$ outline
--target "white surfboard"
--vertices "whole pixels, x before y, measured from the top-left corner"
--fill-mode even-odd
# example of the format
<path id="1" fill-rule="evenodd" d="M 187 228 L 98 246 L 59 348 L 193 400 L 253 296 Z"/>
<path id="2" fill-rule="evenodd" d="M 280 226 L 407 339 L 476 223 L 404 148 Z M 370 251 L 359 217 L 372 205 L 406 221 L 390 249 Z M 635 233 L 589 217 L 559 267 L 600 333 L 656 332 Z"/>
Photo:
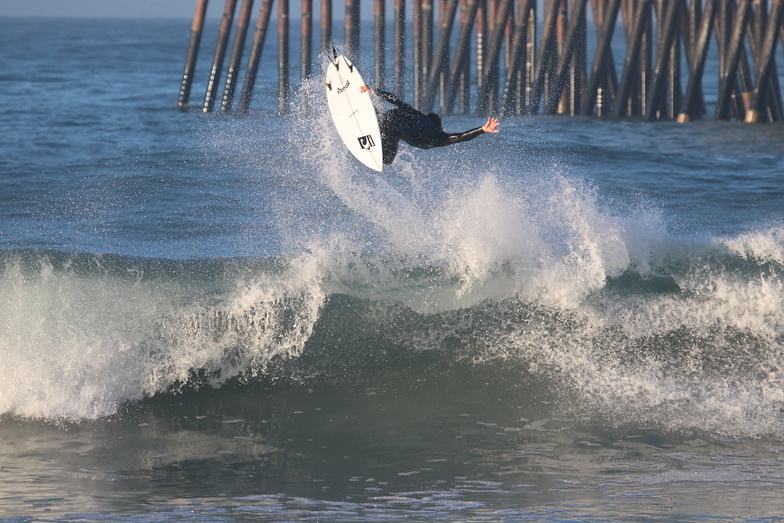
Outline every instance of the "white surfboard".
<path id="1" fill-rule="evenodd" d="M 376 113 L 369 92 L 361 93 L 360 88 L 364 83 L 359 72 L 347 58 L 341 55 L 331 62 L 328 68 L 325 79 L 328 104 L 333 121 L 340 136 L 351 153 L 363 164 L 377 171 L 382 172 L 383 161 L 381 137 Z"/>

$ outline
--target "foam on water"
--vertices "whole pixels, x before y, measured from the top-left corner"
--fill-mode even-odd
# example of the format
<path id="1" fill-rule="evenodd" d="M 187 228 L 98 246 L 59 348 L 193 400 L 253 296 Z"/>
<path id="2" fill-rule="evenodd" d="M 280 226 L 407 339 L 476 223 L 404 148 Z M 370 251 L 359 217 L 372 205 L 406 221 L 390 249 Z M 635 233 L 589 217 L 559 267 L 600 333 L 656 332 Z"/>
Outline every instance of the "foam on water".
<path id="1" fill-rule="evenodd" d="M 632 264 L 639 270 L 650 271 L 651 242 L 643 237 L 662 237 L 662 224 L 653 216 L 643 215 L 621 218 L 602 210 L 592 189 L 558 171 L 514 183 L 495 174 L 497 166 L 475 169 L 458 156 L 431 162 L 432 151 L 403 152 L 393 166 L 387 166 L 382 176 L 371 175 L 351 159 L 331 132 L 311 141 L 304 155 L 316 183 L 325 184 L 356 219 L 348 229 L 332 231 L 326 237 L 308 236 L 304 243 L 298 234 L 295 240 L 310 246 L 318 242 L 335 246 L 350 258 L 358 252 L 370 256 L 381 252 L 409 260 L 405 263 L 436 265 L 450 283 L 446 295 L 424 302 L 415 297 L 404 303 L 424 313 L 469 306 L 487 298 L 502 298 L 521 295 L 556 306 L 573 306 L 590 293 L 603 287 L 607 276 L 618 276 Z M 329 116 L 325 112 L 299 123 L 304 128 L 330 128 Z M 496 138 L 488 135 L 462 147 L 460 155 L 475 156 L 470 147 Z M 405 286 L 406 282 L 396 278 L 390 285 Z M 302 135 L 304 129 L 296 128 L 292 135 Z"/>
<path id="2" fill-rule="evenodd" d="M 531 370 L 557 381 L 566 396 L 578 395 L 581 414 L 605 417 L 615 423 L 653 424 L 672 430 L 693 428 L 728 434 L 780 434 L 782 417 L 782 345 L 784 320 L 781 272 L 783 246 L 779 227 L 704 241 L 679 238 L 669 233 L 660 214 L 644 210 L 620 214 L 601 204 L 591 188 L 559 171 L 516 184 L 503 181 L 489 168 L 469 178 L 453 175 L 460 162 L 427 163 L 418 155 L 399 169 L 415 168 L 418 177 L 449 180 L 443 190 L 388 197 L 389 186 L 378 192 L 379 183 L 332 164 L 319 178 L 352 210 L 374 224 L 373 237 L 398 257 L 394 264 L 436 267 L 433 278 L 406 280 L 387 266 L 385 274 L 349 270 L 363 263 L 378 266 L 376 258 L 359 260 L 356 254 L 367 246 L 345 236 L 334 242 L 333 261 L 343 283 L 351 277 L 372 282 L 372 293 L 359 282 L 349 283 L 340 290 L 366 297 L 393 297 L 422 314 L 438 314 L 477 306 L 506 326 L 505 333 L 478 323 L 470 336 L 483 351 L 478 360 L 498 357 L 528 360 Z M 627 270 L 639 275 L 643 282 L 664 273 L 681 292 L 607 291 L 607 282 L 621 277 Z M 418 339 L 426 347 L 455 334 L 448 326 L 443 333 Z M 523 321 L 515 325 L 499 319 L 509 314 Z M 393 178 L 400 173 L 393 165 L 385 175 Z M 325 151 L 337 144 L 318 144 Z"/>
<path id="3" fill-rule="evenodd" d="M 778 226 L 774 226 L 767 230 L 751 232 L 739 235 L 733 238 L 718 239 L 717 243 L 725 247 L 745 260 L 752 260 L 758 263 L 767 263 L 771 262 L 776 264 L 780 267 L 784 266 L 784 227 Z"/>
<path id="4" fill-rule="evenodd" d="M 139 399 L 175 388 L 198 377 L 216 386 L 239 375 L 251 376 L 262 371 L 273 358 L 298 355 L 309 337 L 324 298 L 310 262 L 296 260 L 282 273 L 258 274 L 251 277 L 231 276 L 219 290 L 144 276 L 136 262 L 119 268 L 128 272 L 128 276 L 117 276 L 117 270 L 104 270 L 98 257 L 87 271 L 71 268 L 67 260 L 54 266 L 49 255 L 8 254 L 1 262 L 0 289 L 2 307 L 0 325 L 0 349 L 6 357 L 0 373 L 0 412 L 42 418 L 93 418 L 113 414 L 123 402 Z"/>
<path id="5" fill-rule="evenodd" d="M 0 412 L 33 417 L 95 418 L 115 413 L 120 405 L 195 382 L 219 385 L 238 377 L 263 379 L 272 361 L 298 358 L 310 342 L 331 296 L 345 293 L 367 308 L 363 324 L 351 328 L 381 333 L 376 340 L 416 351 L 440 349 L 446 361 L 513 360 L 529 375 L 545 379 L 561 396 L 559 408 L 586 419 L 607 419 L 612 425 L 653 424 L 669 430 L 696 429 L 746 435 L 781 434 L 783 309 L 782 270 L 784 251 L 781 228 L 775 226 L 724 238 L 682 238 L 668 232 L 663 215 L 640 206 L 629 212 L 602 199 L 595 188 L 554 164 L 540 173 L 523 167 L 529 154 L 499 136 L 486 137 L 445 151 L 402 151 L 398 160 L 379 177 L 350 159 L 334 133 L 309 133 L 308 128 L 331 128 L 326 111 L 287 119 L 292 146 L 278 141 L 283 150 L 254 152 L 252 134 L 215 133 L 216 148 L 225 149 L 237 140 L 246 167 L 259 160 L 259 177 L 284 179 L 298 188 L 270 212 L 288 253 L 278 267 L 236 268 L 226 259 L 190 278 L 182 265 L 166 276 L 149 275 L 144 260 L 119 260 L 109 269 L 100 256 L 71 266 L 69 254 L 9 253 L 3 257 L 0 278 L 0 347 L 7 360 L 0 370 Z M 473 148 L 492 147 L 500 158 L 490 166 Z"/>

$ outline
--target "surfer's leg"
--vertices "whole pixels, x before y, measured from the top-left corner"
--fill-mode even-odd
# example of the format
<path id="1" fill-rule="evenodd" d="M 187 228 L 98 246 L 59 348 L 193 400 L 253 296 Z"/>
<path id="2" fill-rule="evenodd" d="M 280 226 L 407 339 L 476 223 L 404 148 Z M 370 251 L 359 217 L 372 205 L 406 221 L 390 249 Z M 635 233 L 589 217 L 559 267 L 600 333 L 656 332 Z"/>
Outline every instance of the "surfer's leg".
<path id="1" fill-rule="evenodd" d="M 383 163 L 387 165 L 391 164 L 394 160 L 397 154 L 398 150 L 398 141 L 393 139 L 383 139 L 386 137 L 382 136 Z"/>
<path id="2" fill-rule="evenodd" d="M 387 165 L 391 164 L 394 160 L 398 151 L 398 146 L 400 138 L 399 124 L 400 119 L 399 110 L 393 109 L 380 114 L 379 125 L 382 141 L 383 163 Z"/>

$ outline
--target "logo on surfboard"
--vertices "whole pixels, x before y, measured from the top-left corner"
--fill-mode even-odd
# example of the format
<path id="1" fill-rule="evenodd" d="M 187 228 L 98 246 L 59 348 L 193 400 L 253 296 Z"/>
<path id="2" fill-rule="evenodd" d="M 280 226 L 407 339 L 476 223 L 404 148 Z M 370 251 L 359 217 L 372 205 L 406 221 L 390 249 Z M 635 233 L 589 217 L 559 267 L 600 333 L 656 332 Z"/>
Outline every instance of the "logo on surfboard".
<path id="1" fill-rule="evenodd" d="M 338 88 L 337 91 L 338 93 L 342 93 L 349 87 L 350 83 L 349 79 L 348 81 L 347 79 L 345 84 L 342 88 Z"/>
<path id="2" fill-rule="evenodd" d="M 358 137 L 358 141 L 361 149 L 365 150 L 369 150 L 376 145 L 375 144 L 372 135 L 365 135 L 367 136 Z"/>

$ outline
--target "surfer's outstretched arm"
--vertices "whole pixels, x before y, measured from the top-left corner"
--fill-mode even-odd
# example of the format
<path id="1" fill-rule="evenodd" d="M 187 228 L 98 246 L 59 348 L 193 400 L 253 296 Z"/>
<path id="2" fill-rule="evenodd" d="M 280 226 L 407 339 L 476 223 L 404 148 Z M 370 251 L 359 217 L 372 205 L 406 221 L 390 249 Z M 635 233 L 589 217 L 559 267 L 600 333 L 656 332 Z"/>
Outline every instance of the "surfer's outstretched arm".
<path id="1" fill-rule="evenodd" d="M 478 136 L 485 133 L 498 133 L 499 131 L 497 128 L 500 122 L 495 118 L 490 117 L 486 123 L 482 126 L 462 133 L 450 133 L 448 136 L 446 145 L 450 145 L 458 143 L 472 140 Z"/>

